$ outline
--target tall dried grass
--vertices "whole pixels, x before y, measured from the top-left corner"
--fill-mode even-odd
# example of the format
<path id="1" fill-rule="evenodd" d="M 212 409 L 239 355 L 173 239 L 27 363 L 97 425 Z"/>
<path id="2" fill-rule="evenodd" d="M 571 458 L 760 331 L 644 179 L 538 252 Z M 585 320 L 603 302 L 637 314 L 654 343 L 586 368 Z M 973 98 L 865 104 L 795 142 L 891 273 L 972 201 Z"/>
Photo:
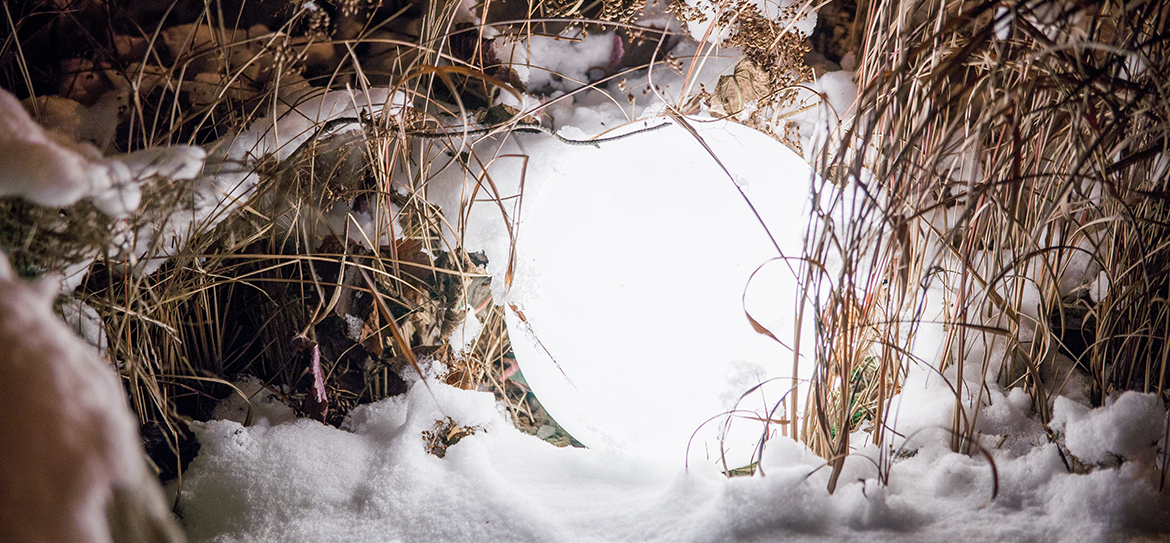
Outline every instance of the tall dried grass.
<path id="1" fill-rule="evenodd" d="M 174 454 L 154 454 L 164 471 L 178 475 L 185 460 L 180 452 L 187 421 L 206 417 L 219 398 L 236 391 L 230 381 L 242 375 L 258 376 L 291 406 L 337 423 L 350 406 L 394 394 L 417 354 L 447 359 L 452 385 L 496 391 L 516 418 L 536 427 L 547 419 L 524 388 L 507 379 L 514 366 L 501 314 L 483 300 L 485 276 L 461 247 L 447 246 L 439 228 L 459 228 L 459 217 L 444 217 L 427 201 L 427 182 L 434 173 L 433 156 L 464 153 L 468 163 L 487 163 L 460 136 L 416 138 L 487 107 L 494 93 L 515 91 L 516 78 L 494 56 L 482 28 L 456 22 L 459 2 L 393 3 L 348 1 L 288 4 L 282 11 L 260 2 L 172 3 L 160 11 L 141 3 L 81 3 L 66 9 L 51 1 L 4 4 L 9 33 L 0 52 L 5 87 L 31 97 L 57 93 L 60 78 L 55 38 L 79 32 L 92 50 L 78 74 L 127 91 L 128 103 L 108 153 L 180 143 L 226 145 L 244 128 L 329 90 L 361 91 L 385 85 L 408 96 L 414 109 L 404 118 L 363 118 L 358 131 L 321 131 L 285 161 L 262 155 L 228 166 L 260 173 L 260 190 L 243 203 L 193 227 L 185 245 L 154 248 L 170 258 L 160 270 L 148 274 L 141 269 L 150 258 L 135 261 L 118 254 L 101 254 L 77 295 L 100 313 L 108 336 L 107 356 L 121 374 L 136 412 Z M 628 21 L 589 19 L 611 6 L 538 2 L 517 13 L 515 1 L 484 6 L 500 29 L 513 38 L 590 24 L 614 24 L 635 31 Z M 390 304 L 380 312 L 367 307 L 362 341 L 329 346 L 330 338 L 345 336 L 337 309 L 356 293 L 375 291 Z M 396 224 L 384 213 L 367 233 L 355 223 L 338 233 L 327 226 L 322 211 L 334 204 L 360 201 L 377 210 L 397 207 Z M 159 221 L 185 205 L 192 189 L 183 183 L 148 186 L 137 222 Z M 460 359 L 437 345 L 468 307 L 479 308 L 486 330 Z M 108 248 L 110 221 L 87 221 L 68 252 L 77 262 Z M 60 242 L 33 245 L 31 273 L 62 268 Z M 5 247 L 19 246 L 35 228 L 30 220 L 4 222 Z M 307 349 L 318 352 L 331 411 L 313 403 L 317 379 Z M 520 119 L 510 110 L 491 129 L 505 130 Z M 91 209 L 79 207 L 72 214 L 89 218 Z M 249 26 L 257 21 L 269 23 L 270 31 Z M 396 243 L 379 243 L 383 233 Z M 16 210 L 21 202 L 0 202 Z"/>
<path id="2" fill-rule="evenodd" d="M 829 304 L 820 309 L 821 341 L 805 437 L 834 466 L 832 488 L 849 448 L 859 398 L 875 398 L 866 416 L 873 420 L 872 440 L 881 446 L 895 428 L 883 405 L 911 364 L 924 364 L 948 378 L 955 395 L 951 445 L 957 451 L 970 451 L 977 442 L 977 422 L 987 397 L 983 381 L 1025 387 L 1042 422 L 1049 422 L 1051 397 L 1076 371 L 1088 374 L 1094 404 L 1123 389 L 1167 394 L 1170 272 L 1167 157 L 1170 109 L 1166 91 L 1170 3 L 1160 1 L 1083 3 L 889 0 L 862 4 L 857 121 L 817 158 L 817 167 L 826 179 L 857 187 L 866 196 L 854 214 L 865 219 L 847 223 L 820 221 L 812 227 L 806 253 L 812 262 L 842 261 L 839 275 L 809 274 L 814 291 L 828 293 Z M 915 336 L 924 321 L 945 320 L 945 340 L 938 358 L 913 357 Z M 930 288 L 942 291 L 943 313 L 929 313 L 924 305 Z M 1056 363 L 1059 355 L 1073 360 L 1075 367 Z M 1087 267 L 1088 277 L 1071 277 Z"/>

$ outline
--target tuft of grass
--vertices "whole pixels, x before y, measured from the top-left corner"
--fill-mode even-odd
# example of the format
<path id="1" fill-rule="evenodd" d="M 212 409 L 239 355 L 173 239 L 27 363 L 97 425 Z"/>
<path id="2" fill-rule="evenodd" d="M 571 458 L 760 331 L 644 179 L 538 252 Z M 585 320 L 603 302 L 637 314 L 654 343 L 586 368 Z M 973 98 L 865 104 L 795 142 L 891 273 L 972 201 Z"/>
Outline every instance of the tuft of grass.
<path id="1" fill-rule="evenodd" d="M 402 392 L 404 375 L 418 359 L 446 362 L 448 384 L 497 393 L 518 423 L 534 432 L 553 423 L 515 373 L 502 314 L 489 301 L 481 259 L 447 243 L 440 228 L 462 232 L 462 217 L 445 217 L 427 201 L 427 183 L 437 167 L 429 161 L 447 151 L 465 156 L 468 164 L 488 164 L 459 138 L 414 138 L 460 119 L 480 119 L 492 129 L 506 129 L 528 113 L 487 108 L 496 95 L 524 90 L 514 72 L 497 58 L 483 28 L 460 19 L 457 2 L 401 4 L 356 1 L 291 3 L 278 11 L 261 2 L 194 4 L 176 2 L 157 10 L 143 2 L 78 4 L 64 10 L 53 1 L 4 4 L 9 35 L 0 48 L 2 84 L 37 107 L 40 97 L 60 94 L 81 100 L 110 95 L 122 100 L 111 137 L 101 149 L 108 154 L 182 143 L 225 147 L 244 128 L 282 113 L 328 90 L 362 90 L 385 85 L 408 96 L 413 108 L 402 117 L 360 119 L 361 129 L 324 135 L 323 127 L 306 128 L 316 135 L 284 161 L 264 155 L 226 166 L 260 174 L 259 191 L 193 226 L 186 242 L 162 238 L 145 256 L 111 247 L 111 232 L 145 232 L 191 207 L 192 184 L 158 179 L 145 185 L 139 214 L 120 226 L 81 204 L 65 211 L 34 208 L 20 201 L 1 200 L 0 244 L 33 275 L 97 257 L 83 285 L 74 294 L 99 312 L 108 337 L 106 356 L 121 374 L 135 412 L 161 445 L 151 453 L 164 473 L 179 474 L 188 457 L 186 421 L 207 418 L 220 398 L 239 392 L 230 381 L 250 374 L 299 412 L 338 425 L 351 407 Z M 585 30 L 612 24 L 629 33 L 666 41 L 663 31 L 637 28 L 611 5 L 537 2 L 517 16 L 514 1 L 482 7 L 504 41 L 575 26 Z M 445 342 L 468 308 L 477 309 L 485 330 L 464 354 L 453 353 Z M 324 215 L 332 207 L 371 210 L 372 225 L 349 220 L 341 231 L 329 226 Z M 147 272 L 148 263 L 159 254 L 168 258 L 160 270 Z M 368 303 L 374 295 L 385 301 L 385 312 Z M 60 63 L 68 55 L 80 56 L 77 62 Z"/>
<path id="2" fill-rule="evenodd" d="M 822 329 L 813 402 L 805 435 L 833 465 L 832 489 L 849 445 L 848 416 L 873 381 L 846 378 L 876 362 L 887 399 L 910 364 L 925 364 L 947 378 L 955 393 L 952 448 L 973 453 L 980 411 L 988 402 L 982 382 L 1025 387 L 1042 422 L 1048 423 L 1052 396 L 1076 373 L 1087 375 L 1094 405 L 1120 390 L 1137 390 L 1167 395 L 1170 273 L 1167 247 L 1167 135 L 1170 130 L 1170 105 L 1162 83 L 1167 75 L 1168 3 L 1160 1 L 1083 3 L 1044 1 L 1007 5 L 997 2 L 892 0 L 868 3 L 855 19 L 864 29 L 858 72 L 857 121 L 819 155 L 816 167 L 829 179 L 838 179 L 865 195 L 850 224 L 812 224 L 806 255 L 811 262 L 842 261 L 840 275 L 808 274 L 814 291 L 828 295 L 828 306 L 820 309 Z M 915 356 L 914 342 L 925 321 L 945 323 L 943 347 L 937 358 Z M 875 403 L 873 441 L 882 445 L 893 421 Z M 926 305 L 929 290 L 942 307 Z"/>

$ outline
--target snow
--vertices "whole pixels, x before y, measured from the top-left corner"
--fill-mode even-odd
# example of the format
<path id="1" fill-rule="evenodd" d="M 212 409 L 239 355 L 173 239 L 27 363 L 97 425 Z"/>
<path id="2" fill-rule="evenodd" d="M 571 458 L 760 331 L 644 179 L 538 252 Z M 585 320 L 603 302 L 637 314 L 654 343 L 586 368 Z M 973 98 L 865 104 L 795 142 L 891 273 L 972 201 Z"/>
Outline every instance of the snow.
<path id="1" fill-rule="evenodd" d="M 537 36 L 498 46 L 501 61 L 509 63 L 525 83 L 530 92 L 571 91 L 591 81 L 590 72 L 608 70 L 613 54 L 615 39 L 613 32 L 591 33 L 585 37 L 571 36 L 560 38 Z"/>
<path id="2" fill-rule="evenodd" d="M 1094 411 L 1063 397 L 1056 398 L 1051 426 L 1058 430 L 1063 430 L 1068 451 L 1082 461 L 1095 464 L 1104 462 L 1112 458 L 1124 459 L 1137 457 L 1155 451 L 1152 446 L 1164 438 L 1166 430 L 1165 410 L 1157 395 L 1128 391 Z"/>
<path id="3" fill-rule="evenodd" d="M 733 6 L 738 10 L 743 10 L 745 6 L 758 10 L 760 15 L 772 21 L 787 31 L 807 36 L 811 35 L 817 21 L 817 15 L 814 8 L 814 3 L 801 0 L 753 0 L 739 4 L 734 4 L 712 0 L 686 0 L 686 5 L 702 14 L 706 19 L 688 22 L 688 30 L 696 41 L 718 43 L 729 34 L 730 29 L 717 24 L 720 16 Z"/>
<path id="4" fill-rule="evenodd" d="M 468 352 L 474 348 L 475 342 L 483 328 L 483 324 L 479 319 L 474 308 L 468 308 L 462 321 L 452 332 L 448 340 L 453 352 L 460 354 Z"/>
<path id="5" fill-rule="evenodd" d="M 0 168 L 0 196 L 18 196 L 37 204 L 52 207 L 67 207 L 87 197 L 102 211 L 113 218 L 124 218 L 136 210 L 141 197 L 138 182 L 155 175 L 175 179 L 190 179 L 199 173 L 205 153 L 197 147 L 181 146 L 149 149 L 126 155 L 105 157 L 91 144 L 71 139 L 77 134 L 49 132 L 36 123 L 10 93 L 0 90 Z M 66 99 L 42 101 L 42 105 L 55 104 L 48 113 L 57 125 L 70 125 L 73 121 L 60 118 L 77 114 L 64 104 Z"/>
<path id="6" fill-rule="evenodd" d="M 0 91 L 0 164 L 0 196 L 19 196 L 37 204 L 54 207 L 67 207 L 86 197 L 96 197 L 102 211 L 115 217 L 124 216 L 135 207 L 139 196 L 136 187 L 117 184 L 128 176 L 121 173 L 118 162 L 105 163 L 94 146 L 71 142 L 64 137 L 56 137 L 34 122 L 16 99 L 6 91 Z M 123 206 L 116 205 L 122 199 L 134 204 Z"/>
<path id="7" fill-rule="evenodd" d="M 133 255 L 134 237 L 141 243 L 152 243 L 125 228 L 127 219 L 138 210 L 141 198 L 141 185 L 152 178 L 191 179 L 200 174 L 206 153 L 199 147 L 180 145 L 142 150 L 125 155 L 105 156 L 90 141 L 79 141 L 87 132 L 77 127 L 96 122 L 92 118 L 105 119 L 111 138 L 114 126 L 103 111 L 83 113 L 84 108 L 68 99 L 38 100 L 29 104 L 42 108 L 49 124 L 65 132 L 50 131 L 35 122 L 13 95 L 0 88 L 0 197 L 19 197 L 40 206 L 65 208 L 87 199 L 101 212 L 119 223 L 110 256 L 119 256 L 128 250 Z M 95 249 L 94 254 L 77 262 L 56 274 L 63 291 L 71 291 L 78 286 L 99 250 Z M 108 100 L 103 96 L 94 107 L 100 110 Z M 95 346 L 101 344 L 98 334 L 90 331 Z"/>
<path id="8" fill-rule="evenodd" d="M 203 448 L 184 476 L 178 507 L 192 541 L 372 541 L 721 541 L 957 540 L 1092 541 L 1170 529 L 1167 496 L 1158 492 L 1149 434 L 1123 437 L 1126 448 L 1144 459 L 1082 475 L 1067 473 L 1056 447 L 1039 438 L 1036 447 L 993 451 L 1000 493 L 992 500 L 994 480 L 988 459 L 951 453 L 941 439 L 925 439 L 890 469 L 888 488 L 880 486 L 871 459 L 877 456 L 871 446 L 848 458 L 841 485 L 832 496 L 824 490 L 828 475 L 822 460 L 789 438 L 773 438 L 764 459 L 766 476 L 732 478 L 602 450 L 560 449 L 514 429 L 489 394 L 456 389 L 433 379 L 426 388 L 413 378 L 408 394 L 356 409 L 341 430 L 303 419 L 272 426 L 266 420 L 246 427 L 230 420 L 195 424 Z M 446 418 L 474 433 L 447 447 L 443 459 L 428 453 L 424 433 Z M 1097 410 L 1103 424 L 1121 423 L 1134 412 Z M 1163 425 L 1167 414 L 1159 407 L 1141 412 Z"/>
<path id="9" fill-rule="evenodd" d="M 791 111 L 780 109 L 769 114 L 766 121 L 775 130 L 783 121 L 793 123 L 798 132 L 799 140 L 806 160 L 814 164 L 828 143 L 837 144 L 841 135 L 852 125 L 857 89 L 853 73 L 848 70 L 824 73 L 811 83 L 797 87 Z"/>
<path id="10" fill-rule="evenodd" d="M 122 386 L 113 369 L 97 357 L 94 348 L 75 336 L 51 309 L 56 287 L 50 280 L 31 285 L 15 278 L 6 260 L 0 260 L 0 378 L 6 387 L 6 407 L 0 414 L 0 488 L 0 531 L 6 541 L 49 541 L 65 543 L 102 543 L 111 541 L 111 530 L 130 540 L 175 541 L 178 535 L 153 474 L 147 470 L 137 432 L 137 423 L 126 402 Z"/>
<path id="11" fill-rule="evenodd" d="M 279 399 L 275 391 L 267 388 L 255 377 L 248 377 L 235 384 L 235 393 L 222 400 L 216 407 L 212 415 L 213 420 L 235 421 L 241 424 L 255 424 L 269 426 L 292 421 L 297 417 L 295 411 Z"/>
<path id="12" fill-rule="evenodd" d="M 62 317 L 73 332 L 87 343 L 96 348 L 99 353 L 104 353 L 107 347 L 107 339 L 105 335 L 104 323 L 96 311 L 89 305 L 78 299 L 71 298 L 61 302 Z"/>

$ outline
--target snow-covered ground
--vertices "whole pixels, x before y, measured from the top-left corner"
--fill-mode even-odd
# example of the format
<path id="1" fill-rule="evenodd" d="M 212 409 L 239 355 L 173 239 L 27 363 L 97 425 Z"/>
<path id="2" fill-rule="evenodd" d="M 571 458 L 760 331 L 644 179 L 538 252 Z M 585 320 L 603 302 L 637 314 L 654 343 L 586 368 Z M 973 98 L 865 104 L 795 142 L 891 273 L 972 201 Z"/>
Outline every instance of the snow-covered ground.
<path id="1" fill-rule="evenodd" d="M 985 441 L 994 460 L 951 453 L 945 432 L 920 432 L 889 470 L 888 487 L 877 480 L 874 449 L 860 450 L 848 459 L 841 484 L 832 496 L 825 490 L 828 474 L 824 461 L 788 438 L 772 438 L 764 458 L 765 476 L 726 478 L 716 473 L 611 452 L 556 447 L 513 428 L 489 393 L 465 391 L 431 380 L 429 389 L 415 382 L 408 394 L 356 409 L 343 430 L 309 420 L 293 420 L 259 396 L 252 427 L 224 419 L 194 425 L 203 447 L 183 478 L 179 509 L 193 541 L 297 541 L 330 542 L 450 541 L 508 542 L 605 541 L 1014 541 L 1129 541 L 1143 534 L 1166 534 L 1170 527 L 1170 499 L 1158 491 L 1159 473 L 1154 467 L 1155 443 L 1163 434 L 1166 413 L 1155 396 L 1127 393 L 1107 407 L 1088 412 L 1058 403 L 1057 418 L 1064 421 L 1071 448 L 1088 458 L 1122 455 L 1124 464 L 1083 475 L 1070 474 L 1027 410 L 1029 400 L 1019 392 L 996 396 L 988 409 Z M 448 418 L 470 434 L 447 448 L 442 459 L 430 453 L 424 435 Z"/>

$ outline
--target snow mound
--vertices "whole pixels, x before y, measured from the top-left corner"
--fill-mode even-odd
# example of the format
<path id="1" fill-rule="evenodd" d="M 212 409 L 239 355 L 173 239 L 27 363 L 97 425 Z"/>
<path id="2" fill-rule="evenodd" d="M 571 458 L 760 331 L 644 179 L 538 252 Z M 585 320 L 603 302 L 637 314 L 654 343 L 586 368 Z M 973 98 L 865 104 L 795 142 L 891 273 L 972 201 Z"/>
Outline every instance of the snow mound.
<path id="1" fill-rule="evenodd" d="M 1167 413 L 1158 395 L 1127 391 L 1100 409 L 1092 410 L 1064 397 L 1056 397 L 1051 425 L 1055 429 L 1064 429 L 1067 450 L 1083 462 L 1094 464 L 1101 463 L 1114 458 L 1131 459 L 1138 457 L 1147 457 L 1154 453 L 1160 440 L 1164 437 L 1167 425 Z"/>
<path id="2" fill-rule="evenodd" d="M 199 171 L 204 155 L 201 149 L 185 146 L 152 149 L 108 160 L 91 144 L 73 141 L 66 137 L 46 131 L 31 118 L 14 96 L 0 89 L 0 197 L 16 196 L 46 207 L 68 207 L 87 197 L 102 211 L 113 218 L 124 218 L 137 209 L 141 196 L 138 182 L 146 176 L 161 175 L 179 179 L 189 179 Z"/>
<path id="3" fill-rule="evenodd" d="M 1029 436 L 1041 443 L 1023 455 L 992 449 L 998 473 L 999 496 L 991 500 L 997 482 L 987 459 L 952 453 L 941 443 L 926 444 L 890 467 L 888 487 L 879 482 L 875 469 L 876 448 L 870 447 L 847 458 L 840 485 L 833 495 L 825 490 L 829 470 L 806 447 L 782 436 L 772 440 L 763 460 L 767 476 L 727 478 L 701 470 L 690 470 L 606 451 L 557 448 L 537 438 L 519 433 L 506 419 L 490 394 L 461 390 L 431 379 L 428 387 L 415 378 L 407 394 L 356 409 L 341 430 L 305 418 L 269 427 L 266 423 L 245 427 L 233 421 L 198 422 L 194 427 L 203 447 L 185 475 L 178 504 L 190 537 L 194 542 L 309 541 L 323 543 L 476 541 L 483 543 L 640 541 L 644 542 L 873 541 L 1121 541 L 1144 535 L 1170 533 L 1169 500 L 1157 491 L 1157 474 L 1134 462 L 1084 475 L 1068 474 L 1055 445 L 1046 444 L 1042 433 Z M 443 458 L 434 454 L 434 432 L 463 437 L 445 445 Z"/>

